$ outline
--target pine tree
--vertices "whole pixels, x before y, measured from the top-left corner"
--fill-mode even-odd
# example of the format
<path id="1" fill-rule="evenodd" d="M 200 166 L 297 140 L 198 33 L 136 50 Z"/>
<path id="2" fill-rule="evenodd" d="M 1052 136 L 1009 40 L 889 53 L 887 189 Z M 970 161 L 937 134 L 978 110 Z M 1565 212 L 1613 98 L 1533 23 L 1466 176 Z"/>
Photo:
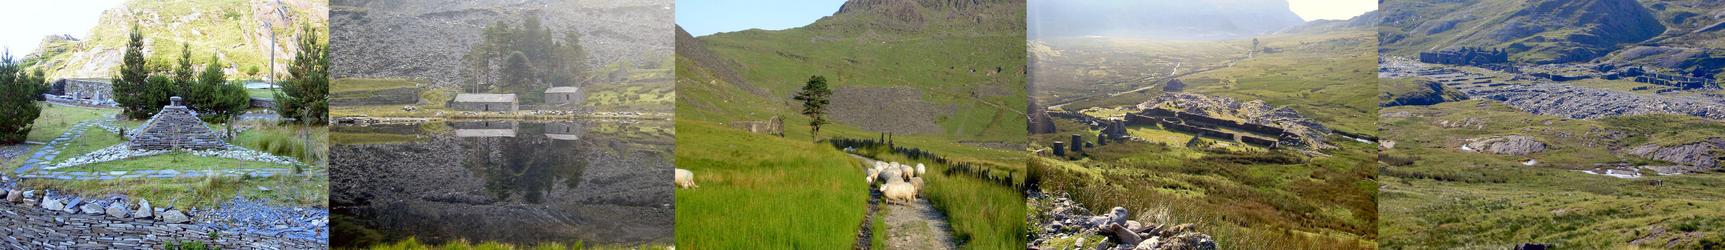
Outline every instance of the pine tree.
<path id="1" fill-rule="evenodd" d="M 173 79 L 175 87 L 173 91 L 173 96 L 179 96 L 188 103 L 199 103 L 203 97 L 204 92 L 197 91 L 197 83 L 194 78 L 194 73 L 191 60 L 191 54 L 188 43 L 182 43 L 182 52 L 178 60 L 177 66 L 173 72 Z"/>
<path id="2" fill-rule="evenodd" d="M 114 98 L 120 107 L 124 109 L 123 113 L 128 117 L 135 119 L 146 119 L 158 112 L 167 100 L 162 90 L 156 89 L 146 81 L 148 74 L 142 49 L 143 44 L 141 31 L 134 22 L 119 71 L 119 75 L 112 81 Z"/>
<path id="3" fill-rule="evenodd" d="M 32 129 L 34 121 L 39 117 L 41 108 L 35 101 L 40 98 L 41 80 L 22 72 L 8 50 L 0 53 L 0 145 L 21 143 L 25 140 Z"/>
<path id="4" fill-rule="evenodd" d="M 826 111 L 826 107 L 829 103 L 829 98 L 831 92 L 824 77 L 816 75 L 811 77 L 803 88 L 793 99 L 803 101 L 803 108 L 801 114 L 811 118 L 809 124 L 811 127 L 811 138 L 816 141 L 819 141 L 818 134 L 820 127 L 828 123 L 824 118 Z"/>
<path id="5" fill-rule="evenodd" d="M 311 124 L 323 124 L 327 121 L 328 105 L 328 70 L 329 60 L 327 56 L 328 49 L 327 45 L 320 42 L 317 35 L 318 31 L 310 26 L 303 26 L 300 41 L 300 50 L 295 56 L 288 69 L 290 76 L 281 83 L 280 91 L 275 94 L 278 112 L 284 117 L 290 117 Z"/>

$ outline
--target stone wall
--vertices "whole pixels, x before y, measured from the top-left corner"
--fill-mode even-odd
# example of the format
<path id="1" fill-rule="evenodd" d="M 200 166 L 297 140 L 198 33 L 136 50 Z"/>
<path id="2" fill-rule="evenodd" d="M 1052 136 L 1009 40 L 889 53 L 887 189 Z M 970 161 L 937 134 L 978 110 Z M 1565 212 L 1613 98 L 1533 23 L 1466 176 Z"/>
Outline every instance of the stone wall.
<path id="1" fill-rule="evenodd" d="M 82 214 L 68 214 L 8 203 L 0 205 L 0 227 L 0 248 L 9 249 L 162 249 L 169 240 L 195 240 L 219 246 L 224 249 L 326 249 L 325 244 L 309 240 L 238 235 L 218 234 L 215 240 L 210 239 L 210 232 L 216 230 L 206 226 L 190 224 L 173 224 L 147 219 L 117 219 L 100 215 Z"/>
<path id="2" fill-rule="evenodd" d="M 130 148 L 136 150 L 161 150 L 182 149 L 203 150 L 224 148 L 226 144 L 222 139 L 220 134 L 212 130 L 197 117 L 195 112 L 181 105 L 179 97 L 173 97 L 170 105 L 165 107 L 158 113 L 134 131 L 130 141 Z"/>
<path id="3" fill-rule="evenodd" d="M 491 112 L 512 112 L 517 111 L 518 108 L 515 103 L 511 102 L 451 102 L 448 106 L 450 109 L 464 111 Z"/>

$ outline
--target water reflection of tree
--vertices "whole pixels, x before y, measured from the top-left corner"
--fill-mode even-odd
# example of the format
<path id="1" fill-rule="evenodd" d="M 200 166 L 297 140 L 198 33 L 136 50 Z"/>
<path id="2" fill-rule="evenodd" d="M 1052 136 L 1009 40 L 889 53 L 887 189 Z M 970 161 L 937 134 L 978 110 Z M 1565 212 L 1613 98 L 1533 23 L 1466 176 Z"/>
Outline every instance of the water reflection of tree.
<path id="1" fill-rule="evenodd" d="M 559 184 L 568 189 L 576 188 L 587 164 L 580 141 L 566 141 L 552 140 L 539 135 L 543 133 L 543 124 L 521 124 L 522 128 L 515 137 L 468 138 L 464 141 L 466 152 L 462 165 L 485 178 L 486 188 L 496 199 L 520 201 L 537 204 L 544 201 L 546 193 L 550 192 Z"/>

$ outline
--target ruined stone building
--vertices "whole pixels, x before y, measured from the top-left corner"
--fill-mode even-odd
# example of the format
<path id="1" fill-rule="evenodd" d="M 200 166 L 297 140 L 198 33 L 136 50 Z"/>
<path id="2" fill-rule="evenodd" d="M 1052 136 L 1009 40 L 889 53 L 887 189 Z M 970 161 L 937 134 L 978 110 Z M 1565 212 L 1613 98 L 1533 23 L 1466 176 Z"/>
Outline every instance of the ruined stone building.
<path id="1" fill-rule="evenodd" d="M 134 150 L 172 150 L 176 149 L 199 150 L 220 149 L 226 146 L 221 134 L 211 129 L 197 117 L 197 113 L 183 105 L 181 97 L 170 97 L 171 104 L 165 107 L 133 132 L 130 141 L 130 148 Z"/>
<path id="2" fill-rule="evenodd" d="M 519 104 L 516 95 L 512 94 L 475 94 L 466 93 L 459 94 L 449 103 L 449 108 L 464 111 L 495 112 L 513 112 L 519 110 Z"/>
<path id="3" fill-rule="evenodd" d="M 545 98 L 546 104 L 558 105 L 563 104 L 581 104 L 584 100 L 585 95 L 583 95 L 578 87 L 553 87 L 545 90 Z"/>
<path id="4" fill-rule="evenodd" d="M 1484 66 L 1509 63 L 1509 52 L 1499 49 L 1488 49 L 1469 47 L 1464 47 L 1457 49 L 1421 52 L 1419 55 L 1419 61 L 1423 63 L 1458 65 Z"/>

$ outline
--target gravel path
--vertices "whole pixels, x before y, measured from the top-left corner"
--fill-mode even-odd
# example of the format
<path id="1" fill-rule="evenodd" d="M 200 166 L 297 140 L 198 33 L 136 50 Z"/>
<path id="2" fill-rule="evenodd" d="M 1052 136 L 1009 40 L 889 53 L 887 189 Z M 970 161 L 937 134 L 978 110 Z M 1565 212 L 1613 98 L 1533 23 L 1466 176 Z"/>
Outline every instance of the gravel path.
<path id="1" fill-rule="evenodd" d="M 86 120 L 75 124 L 60 136 L 51 140 L 28 158 L 26 162 L 16 169 L 14 173 L 23 174 L 33 169 L 46 166 L 60 154 L 60 148 L 70 141 L 79 137 L 92 125 L 102 120 Z"/>
<path id="2" fill-rule="evenodd" d="M 952 240 L 951 229 L 946 217 L 932 206 L 926 199 L 920 197 L 911 204 L 891 204 L 883 203 L 879 193 L 871 188 L 869 204 L 870 214 L 865 220 L 859 232 L 858 249 L 868 249 L 869 243 L 864 235 L 870 235 L 873 217 L 879 209 L 888 209 L 885 221 L 887 234 L 886 249 L 956 249 L 956 243 Z M 875 160 L 860 156 L 851 155 L 864 161 L 866 166 L 872 166 Z"/>

